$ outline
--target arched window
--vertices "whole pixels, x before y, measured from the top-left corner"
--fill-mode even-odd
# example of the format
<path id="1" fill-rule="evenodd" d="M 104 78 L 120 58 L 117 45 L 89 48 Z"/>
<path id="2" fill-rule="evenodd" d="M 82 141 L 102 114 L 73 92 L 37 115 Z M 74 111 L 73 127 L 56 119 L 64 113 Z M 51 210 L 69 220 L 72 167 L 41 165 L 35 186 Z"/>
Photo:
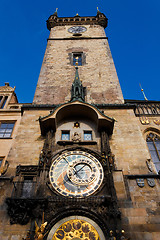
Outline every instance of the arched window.
<path id="1" fill-rule="evenodd" d="M 153 162 L 156 168 L 158 174 L 159 171 L 160 173 L 160 137 L 154 133 L 149 133 L 151 134 L 148 134 L 146 139 L 147 143 L 151 156 Z"/>

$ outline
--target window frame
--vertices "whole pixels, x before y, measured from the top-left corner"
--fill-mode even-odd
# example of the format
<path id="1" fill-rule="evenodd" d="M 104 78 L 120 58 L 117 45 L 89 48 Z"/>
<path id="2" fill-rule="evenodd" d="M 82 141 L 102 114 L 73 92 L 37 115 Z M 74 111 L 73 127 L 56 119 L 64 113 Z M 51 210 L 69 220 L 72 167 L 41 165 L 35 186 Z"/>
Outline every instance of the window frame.
<path id="1" fill-rule="evenodd" d="M 160 166 L 157 165 L 160 165 L 160 149 L 158 149 L 158 144 L 155 143 L 158 142 L 159 142 L 160 145 L 160 136 L 159 136 L 155 133 L 154 132 L 150 132 L 146 137 L 146 141 L 149 152 L 153 163 L 155 167 L 157 173 L 159 173 L 160 171 Z M 152 143 L 152 146 L 148 144 L 151 143 Z M 153 148 L 152 150 L 150 149 Z"/>
<path id="2" fill-rule="evenodd" d="M 0 121 L 0 134 L 0 139 L 11 139 L 12 137 L 13 132 L 15 125 L 15 121 Z M 8 124 L 6 125 L 11 124 L 13 125 L 12 128 L 8 127 L 9 126 L 2 128 L 2 124 Z M 7 132 L 8 132 L 8 135 L 10 136 L 5 136 L 6 133 L 7 135 Z M 10 129 L 13 129 L 10 131 L 8 131 L 6 131 Z M 4 130 L 4 132 L 1 131 L 3 128 Z M 4 136 L 1 136 L 2 135 Z"/>
<path id="3" fill-rule="evenodd" d="M 5 106 L 9 105 L 7 103 L 9 96 L 7 95 L 1 95 L 0 98 L 0 109 L 3 109 L 7 107 Z"/>
<path id="4" fill-rule="evenodd" d="M 70 141 L 70 130 L 61 130 L 61 141 Z M 63 139 L 63 133 L 65 135 L 66 134 L 67 135 L 68 133 L 68 139 Z"/>
<path id="5" fill-rule="evenodd" d="M 80 51 L 79 52 L 75 52 L 69 53 L 70 64 L 73 66 L 76 66 L 74 59 L 75 57 L 73 56 L 77 55 L 81 55 L 81 64 L 78 64 L 78 68 L 80 65 L 80 67 L 86 64 L 86 56 L 84 52 Z"/>
<path id="6" fill-rule="evenodd" d="M 84 130 L 83 133 L 83 140 L 86 141 L 93 141 L 93 135 L 92 130 Z M 85 134 L 90 134 L 91 135 L 91 139 L 85 139 Z"/>

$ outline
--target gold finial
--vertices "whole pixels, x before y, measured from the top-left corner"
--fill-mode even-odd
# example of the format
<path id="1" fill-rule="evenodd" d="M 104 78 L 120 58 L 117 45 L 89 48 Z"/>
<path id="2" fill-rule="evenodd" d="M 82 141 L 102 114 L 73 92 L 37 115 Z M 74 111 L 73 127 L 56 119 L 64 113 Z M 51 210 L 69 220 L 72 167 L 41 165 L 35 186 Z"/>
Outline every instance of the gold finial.
<path id="1" fill-rule="evenodd" d="M 76 61 L 75 65 L 78 66 L 78 57 L 74 58 L 76 59 Z"/>
<path id="2" fill-rule="evenodd" d="M 58 8 L 56 8 L 56 13 L 58 10 Z"/>
<path id="3" fill-rule="evenodd" d="M 78 12 L 76 15 L 77 16 L 79 16 Z"/>
<path id="4" fill-rule="evenodd" d="M 145 100 L 148 101 L 148 100 L 141 85 L 139 82 L 139 85 L 140 87 Z"/>
<path id="5" fill-rule="evenodd" d="M 97 6 L 97 11 L 99 11 L 99 8 Z"/>

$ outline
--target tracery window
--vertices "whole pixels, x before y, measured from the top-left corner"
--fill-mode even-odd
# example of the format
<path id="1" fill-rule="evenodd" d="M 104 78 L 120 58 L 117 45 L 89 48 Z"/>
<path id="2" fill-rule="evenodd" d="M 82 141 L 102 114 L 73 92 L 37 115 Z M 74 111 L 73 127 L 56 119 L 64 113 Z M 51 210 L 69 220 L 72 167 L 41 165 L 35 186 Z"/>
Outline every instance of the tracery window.
<path id="1" fill-rule="evenodd" d="M 157 171 L 158 174 L 160 171 L 160 137 L 157 135 L 153 133 L 151 133 L 147 135 L 147 140 L 146 138 L 147 143 L 151 156 L 153 162 Z"/>

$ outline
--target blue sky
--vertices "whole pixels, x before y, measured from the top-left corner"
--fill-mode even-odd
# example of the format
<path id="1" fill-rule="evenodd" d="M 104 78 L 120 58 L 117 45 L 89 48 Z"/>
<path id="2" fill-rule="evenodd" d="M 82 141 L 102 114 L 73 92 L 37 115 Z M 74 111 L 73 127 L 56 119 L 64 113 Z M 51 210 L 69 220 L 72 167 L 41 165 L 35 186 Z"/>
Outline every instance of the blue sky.
<path id="1" fill-rule="evenodd" d="M 140 90 L 139 83 L 141 83 L 146 95 L 149 100 L 160 100 L 159 88 L 160 86 L 160 0 L 112 0 L 108 1 L 104 0 L 84 0 L 79 1 L 67 0 L 51 0 L 31 0 L 26 1 L 14 0 L 0 0 L 0 6 L 0 86 L 4 85 L 4 82 L 9 82 L 12 87 L 16 86 L 16 93 L 20 102 L 28 103 L 32 102 L 40 70 L 44 54 L 49 33 L 46 27 L 46 21 L 50 15 L 54 13 L 57 6 L 58 10 L 58 16 L 74 16 L 77 12 L 82 16 L 92 16 L 96 15 L 96 7 L 108 17 L 109 23 L 106 32 L 122 89 L 123 93 L 125 99 L 144 99 Z"/>

